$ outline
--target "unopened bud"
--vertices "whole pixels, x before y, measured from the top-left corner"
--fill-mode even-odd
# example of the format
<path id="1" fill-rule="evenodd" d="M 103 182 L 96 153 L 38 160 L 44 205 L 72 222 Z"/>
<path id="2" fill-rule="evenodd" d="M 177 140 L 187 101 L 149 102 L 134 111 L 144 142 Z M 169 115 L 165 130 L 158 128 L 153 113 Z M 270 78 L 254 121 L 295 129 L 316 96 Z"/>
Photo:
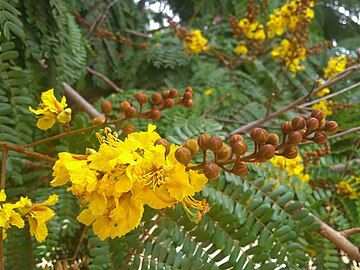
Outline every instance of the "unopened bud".
<path id="1" fill-rule="evenodd" d="M 206 163 L 203 167 L 203 174 L 210 180 L 215 179 L 219 177 L 219 168 L 217 164 L 213 163 Z"/>
<path id="2" fill-rule="evenodd" d="M 191 158 L 191 153 L 189 149 L 185 147 L 179 147 L 175 152 L 175 157 L 180 164 L 186 165 L 190 162 Z"/>
<path id="3" fill-rule="evenodd" d="M 100 115 L 95 117 L 91 120 L 93 125 L 99 125 L 104 123 L 105 121 L 105 117 L 102 115 Z"/>
<path id="4" fill-rule="evenodd" d="M 194 95 L 190 92 L 185 92 L 183 96 L 184 99 L 187 100 L 192 99 L 192 95 Z"/>
<path id="5" fill-rule="evenodd" d="M 197 153 L 199 149 L 199 147 L 197 141 L 194 139 L 188 139 L 184 144 L 184 146 L 188 148 L 190 150 L 192 158 L 193 157 L 194 157 Z"/>
<path id="6" fill-rule="evenodd" d="M 246 153 L 247 149 L 247 144 L 245 142 L 241 141 L 240 141 L 236 143 L 232 146 L 232 151 L 235 155 L 239 157 L 240 156 Z"/>
<path id="7" fill-rule="evenodd" d="M 129 108 L 131 107 L 130 103 L 128 101 L 124 101 L 120 103 L 120 111 L 124 112 Z"/>
<path id="8" fill-rule="evenodd" d="M 313 117 L 309 119 L 306 122 L 306 124 L 307 130 L 311 132 L 319 128 L 319 120 L 316 118 Z"/>
<path id="9" fill-rule="evenodd" d="M 165 105 L 165 107 L 169 108 L 173 106 L 174 106 L 174 100 L 171 98 L 167 98 L 164 103 Z"/>
<path id="10" fill-rule="evenodd" d="M 320 131 L 315 133 L 313 138 L 312 139 L 315 143 L 319 144 L 323 144 L 327 143 L 327 136 L 325 132 L 324 131 Z"/>
<path id="11" fill-rule="evenodd" d="M 188 92 L 192 94 L 194 93 L 194 91 L 191 87 L 187 87 L 185 90 L 185 92 Z"/>
<path id="12" fill-rule="evenodd" d="M 315 110 L 311 113 L 311 117 L 313 117 L 319 120 L 320 121 L 325 118 L 324 117 L 322 110 Z"/>
<path id="13" fill-rule="evenodd" d="M 217 153 L 221 148 L 223 144 L 223 141 L 217 136 L 211 136 L 209 140 L 209 149 L 215 153 Z"/>
<path id="14" fill-rule="evenodd" d="M 142 93 L 137 93 L 135 96 L 135 98 L 140 105 L 141 105 L 145 104 L 148 100 L 148 96 L 146 94 Z"/>
<path id="15" fill-rule="evenodd" d="M 231 135 L 228 141 L 231 147 L 235 144 L 240 141 L 244 141 L 244 139 L 242 135 L 238 134 L 233 134 L 235 135 Z"/>
<path id="16" fill-rule="evenodd" d="M 131 107 L 128 108 L 125 112 L 126 117 L 129 118 L 133 118 L 137 116 L 137 112 L 136 108 L 131 106 Z"/>
<path id="17" fill-rule="evenodd" d="M 277 146 L 279 143 L 279 138 L 277 134 L 271 133 L 273 134 L 269 134 L 269 138 L 266 143 L 269 144 L 273 144 L 271 145 Z"/>
<path id="18" fill-rule="evenodd" d="M 209 149 L 209 140 L 211 136 L 209 134 L 205 133 L 206 134 L 201 134 L 198 139 L 197 141 L 200 148 L 201 149 L 205 151 L 205 150 Z"/>
<path id="19" fill-rule="evenodd" d="M 258 154 L 261 159 L 262 159 L 268 160 L 275 156 L 275 147 L 271 144 L 265 144 L 260 146 Z"/>
<path id="20" fill-rule="evenodd" d="M 325 118 L 323 119 L 319 122 L 319 128 L 323 128 L 325 126 L 326 122 Z"/>
<path id="21" fill-rule="evenodd" d="M 170 96 L 171 98 L 175 98 L 178 94 L 178 90 L 176 89 L 171 89 L 170 92 Z"/>
<path id="22" fill-rule="evenodd" d="M 162 103 L 163 99 L 161 95 L 162 94 L 160 94 L 156 92 L 154 94 L 153 92 L 151 99 L 153 104 L 157 105 L 161 103 Z"/>
<path id="23" fill-rule="evenodd" d="M 292 126 L 294 130 L 300 130 L 304 128 L 306 124 L 306 120 L 302 117 L 300 116 L 296 116 L 296 117 L 292 119 L 291 124 L 292 122 Z"/>
<path id="24" fill-rule="evenodd" d="M 330 134 L 333 134 L 337 132 L 339 127 L 337 122 L 335 121 L 330 121 L 325 124 L 324 131 L 325 131 Z"/>
<path id="25" fill-rule="evenodd" d="M 166 154 L 167 156 L 170 151 L 170 144 L 166 139 L 162 138 L 158 139 L 154 142 L 154 145 L 162 145 L 165 149 L 165 156 Z"/>
<path id="26" fill-rule="evenodd" d="M 265 130 L 261 128 L 255 128 L 251 130 L 250 135 L 250 136 L 255 143 L 258 144 L 262 144 L 266 142 L 269 138 L 269 133 Z"/>
<path id="27" fill-rule="evenodd" d="M 226 144 L 224 142 L 221 148 L 216 154 L 218 160 L 226 160 L 230 158 L 231 154 L 231 150 L 229 146 Z"/>
<path id="28" fill-rule="evenodd" d="M 298 150 L 296 146 L 292 145 L 289 145 L 285 147 L 283 152 L 282 154 L 285 158 L 289 159 L 293 159 L 297 157 L 298 155 Z"/>
<path id="29" fill-rule="evenodd" d="M 102 102 L 100 106 L 101 110 L 104 114 L 105 115 L 109 115 L 111 112 L 113 108 L 113 106 L 112 102 L 109 101 L 109 100 L 106 100 L 102 101 Z"/>
<path id="30" fill-rule="evenodd" d="M 290 121 L 285 121 L 281 126 L 281 130 L 284 135 L 286 135 L 293 131 L 292 122 Z"/>
<path id="31" fill-rule="evenodd" d="M 170 90 L 166 90 L 162 91 L 162 97 L 165 99 L 170 98 Z"/>
<path id="32" fill-rule="evenodd" d="M 194 106 L 194 103 L 193 99 L 189 99 L 188 101 L 187 99 L 184 105 L 186 105 L 184 106 L 190 108 Z"/>
<path id="33" fill-rule="evenodd" d="M 231 172 L 236 175 L 241 176 L 246 175 L 249 171 L 248 167 L 243 162 L 239 162 L 234 164 L 232 169 Z"/>
<path id="34" fill-rule="evenodd" d="M 122 128 L 122 132 L 126 135 L 130 134 L 131 133 L 135 132 L 135 126 L 133 124 L 129 123 L 125 124 Z"/>
<path id="35" fill-rule="evenodd" d="M 152 109 L 149 114 L 149 116 L 152 120 L 153 119 L 157 120 L 161 118 L 161 111 L 156 109 Z"/>
<path id="36" fill-rule="evenodd" d="M 302 140 L 302 133 L 299 131 L 295 131 L 291 132 L 288 136 L 288 142 L 295 145 L 299 144 Z"/>

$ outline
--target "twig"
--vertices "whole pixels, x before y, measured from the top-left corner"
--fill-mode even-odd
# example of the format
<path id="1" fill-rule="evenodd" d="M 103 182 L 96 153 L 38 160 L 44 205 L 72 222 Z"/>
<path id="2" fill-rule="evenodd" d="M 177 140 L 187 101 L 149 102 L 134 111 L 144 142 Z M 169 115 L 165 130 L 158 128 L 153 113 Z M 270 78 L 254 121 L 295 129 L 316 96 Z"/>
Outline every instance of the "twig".
<path id="1" fill-rule="evenodd" d="M 69 85 L 67 83 L 63 82 L 63 89 L 66 96 L 75 103 L 76 103 L 76 105 L 83 110 L 88 113 L 91 118 L 94 118 L 98 116 L 99 116 L 103 115 L 99 112 L 88 102 L 73 88 Z"/>
<path id="2" fill-rule="evenodd" d="M 127 33 L 128 33 L 132 35 L 148 39 L 151 39 L 151 37 L 143 33 L 138 32 L 130 29 L 127 29 L 123 30 Z"/>
<path id="3" fill-rule="evenodd" d="M 357 83 L 352 85 L 341 90 L 325 96 L 318 99 L 314 100 L 310 102 L 305 103 L 297 107 L 301 108 L 309 106 L 315 104 L 319 102 L 336 96 L 346 92 L 350 90 L 359 86 L 360 86 L 360 82 Z"/>
<path id="4" fill-rule="evenodd" d="M 124 92 L 124 90 L 116 85 L 116 84 L 107 77 L 99 72 L 89 67 L 87 67 L 86 70 L 92 74 L 98 77 L 108 84 L 109 85 L 117 92 Z"/>
<path id="5" fill-rule="evenodd" d="M 260 125 L 285 113 L 300 105 L 310 96 L 333 84 L 342 80 L 356 71 L 360 68 L 360 64 L 356 64 L 346 69 L 342 72 L 324 82 L 325 83 L 317 87 L 313 87 L 307 94 L 299 98 L 286 106 L 275 112 L 265 116 L 255 121 L 249 123 L 237 129 L 230 133 L 230 135 L 234 134 L 243 133 L 247 132 L 253 128 Z"/>
<path id="6" fill-rule="evenodd" d="M 92 25 L 89 32 L 88 37 L 89 40 L 95 31 L 100 22 L 104 19 L 107 13 L 111 7 L 113 5 L 119 1 L 120 0 L 113 0 L 106 4 L 105 8 L 96 20 Z"/>
<path id="7" fill-rule="evenodd" d="M 232 94 L 228 93 L 226 94 L 211 106 L 204 112 L 202 116 L 206 118 L 212 110 L 222 103 L 225 100 L 231 96 L 231 95 Z"/>
<path id="8" fill-rule="evenodd" d="M 267 103 L 266 115 L 269 115 L 271 108 L 273 100 L 275 96 L 275 93 L 271 93 L 271 96 L 269 98 L 268 105 Z"/>
<path id="9" fill-rule="evenodd" d="M 75 261 L 77 257 L 79 252 L 84 239 L 88 228 L 89 227 L 85 226 L 84 227 L 79 238 L 79 241 L 78 241 L 73 257 L 69 260 Z"/>
<path id="10" fill-rule="evenodd" d="M 352 235 L 358 233 L 360 233 L 360 227 L 356 227 L 358 228 L 353 228 L 341 231 L 340 232 L 343 236 L 347 238 Z"/>
<path id="11" fill-rule="evenodd" d="M 248 124 L 245 122 L 243 122 L 235 120 L 229 119 L 213 118 L 215 120 L 220 122 L 229 123 L 244 124 Z M 270 129 L 276 130 L 280 130 L 280 128 L 278 127 L 266 125 L 262 125 L 258 127 L 260 127 Z"/>
<path id="12" fill-rule="evenodd" d="M 335 134 L 328 137 L 328 139 L 332 139 L 340 137 L 353 133 L 360 132 L 360 126 L 358 127 L 354 127 L 341 132 Z M 304 142 L 302 142 L 298 145 L 305 145 L 313 143 L 312 141 L 308 141 Z"/>

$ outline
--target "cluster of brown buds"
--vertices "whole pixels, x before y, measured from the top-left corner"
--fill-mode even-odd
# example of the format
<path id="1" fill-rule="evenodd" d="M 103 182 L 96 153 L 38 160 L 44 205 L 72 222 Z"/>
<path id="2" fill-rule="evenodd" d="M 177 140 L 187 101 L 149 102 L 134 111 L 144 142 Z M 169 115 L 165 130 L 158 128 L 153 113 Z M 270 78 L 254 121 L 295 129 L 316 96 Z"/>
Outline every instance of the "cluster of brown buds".
<path id="1" fill-rule="evenodd" d="M 320 158 L 329 155 L 331 152 L 331 148 L 329 143 L 326 143 L 324 146 L 318 149 L 307 151 L 302 154 L 304 165 L 306 167 L 310 165 L 310 163 L 314 165 L 317 165 L 320 160 Z"/>
<path id="2" fill-rule="evenodd" d="M 312 111 L 311 117 L 307 119 L 300 116 L 295 117 L 292 121 L 286 121 L 281 125 L 282 137 L 282 142 L 280 142 L 279 136 L 273 133 L 269 133 L 265 130 L 261 128 L 255 128 L 251 130 L 250 137 L 254 145 L 254 152 L 248 153 L 248 146 L 242 135 L 236 134 L 229 137 L 227 144 L 220 137 L 207 134 L 200 135 L 198 139 L 188 139 L 183 146 L 176 151 L 175 156 L 179 162 L 185 165 L 190 169 L 196 169 L 201 170 L 208 179 L 216 179 L 219 175 L 220 169 L 241 176 L 247 174 L 249 170 L 246 163 L 262 163 L 268 161 L 276 155 L 284 157 L 288 159 L 293 159 L 297 157 L 299 152 L 297 146 L 303 142 L 311 141 L 321 145 L 327 143 L 327 134 L 337 133 L 338 127 L 337 121 L 326 121 L 321 110 Z M 195 165 L 189 163 L 196 156 L 198 152 L 202 152 L 202 163 Z M 211 153 L 211 161 L 209 158 L 209 153 Z"/>
<path id="3" fill-rule="evenodd" d="M 161 118 L 161 111 L 176 106 L 184 106 L 190 108 L 194 106 L 194 100 L 192 99 L 194 91 L 191 87 L 187 87 L 182 95 L 180 97 L 177 89 L 164 90 L 160 93 L 155 91 L 150 97 L 145 93 L 138 92 L 134 97 L 135 102 L 127 101 L 122 101 L 119 106 L 120 115 L 117 119 L 125 120 L 134 118 L 151 119 L 157 120 Z M 93 119 L 92 121 L 94 125 L 101 124 L 106 121 L 111 122 L 108 118 L 113 111 L 113 106 L 112 102 L 108 100 L 104 100 L 100 106 L 101 110 L 106 117 L 100 116 Z M 130 122 L 120 127 L 126 135 L 136 130 Z"/>

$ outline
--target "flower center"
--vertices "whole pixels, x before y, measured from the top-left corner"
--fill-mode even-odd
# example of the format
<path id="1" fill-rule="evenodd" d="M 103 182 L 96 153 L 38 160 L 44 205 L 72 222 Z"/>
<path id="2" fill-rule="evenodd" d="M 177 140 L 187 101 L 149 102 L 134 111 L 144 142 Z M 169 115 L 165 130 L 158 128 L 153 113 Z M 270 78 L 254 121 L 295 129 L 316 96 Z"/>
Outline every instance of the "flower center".
<path id="1" fill-rule="evenodd" d="M 203 214 L 209 211 L 211 209 L 210 208 L 205 199 L 201 201 L 195 199 L 191 196 L 188 196 L 183 199 L 182 204 L 183 208 L 191 221 L 198 223 L 201 219 Z"/>
<path id="2" fill-rule="evenodd" d="M 164 169 L 160 168 L 155 168 L 149 172 L 145 174 L 141 177 L 141 182 L 145 185 L 151 187 L 149 188 L 153 190 L 155 189 L 166 183 L 165 177 L 165 173 Z"/>

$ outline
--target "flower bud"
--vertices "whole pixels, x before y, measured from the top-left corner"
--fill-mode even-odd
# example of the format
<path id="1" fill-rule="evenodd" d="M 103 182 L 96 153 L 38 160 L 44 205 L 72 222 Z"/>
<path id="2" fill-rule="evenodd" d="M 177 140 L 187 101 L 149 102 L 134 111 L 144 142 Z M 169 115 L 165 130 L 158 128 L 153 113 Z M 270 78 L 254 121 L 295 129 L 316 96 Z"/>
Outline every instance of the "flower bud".
<path id="1" fill-rule="evenodd" d="M 277 134 L 271 133 L 273 134 L 269 134 L 269 138 L 266 143 L 269 144 L 273 144 L 271 145 L 277 146 L 279 143 L 279 138 Z"/>
<path id="2" fill-rule="evenodd" d="M 193 99 L 189 99 L 188 101 L 187 99 L 184 105 L 186 105 L 184 106 L 190 108 L 194 106 L 194 103 Z"/>
<path id="3" fill-rule="evenodd" d="M 261 128 L 255 128 L 251 130 L 250 135 L 250 136 L 252 139 L 256 144 L 260 144 L 264 143 L 269 139 L 269 135 L 267 131 Z"/>
<path id="4" fill-rule="evenodd" d="M 217 136 L 211 136 L 209 140 L 209 149 L 215 153 L 217 153 L 221 148 L 223 144 L 223 141 Z"/>
<path id="5" fill-rule="evenodd" d="M 319 128 L 323 128 L 325 126 L 326 122 L 325 118 L 323 119 L 319 122 Z"/>
<path id="6" fill-rule="evenodd" d="M 187 100 L 191 99 L 192 97 L 192 93 L 190 92 L 185 92 L 183 96 L 184 99 Z"/>
<path id="7" fill-rule="evenodd" d="M 164 103 L 166 108 L 170 108 L 170 107 L 174 106 L 174 100 L 171 98 L 167 98 Z"/>
<path id="8" fill-rule="evenodd" d="M 283 152 L 282 154 L 285 158 L 289 159 L 293 159 L 297 157 L 298 155 L 298 150 L 296 146 L 292 145 L 289 145 L 285 147 Z"/>
<path id="9" fill-rule="evenodd" d="M 259 158 L 268 160 L 275 156 L 275 147 L 273 145 L 269 144 L 265 144 L 260 146 L 258 154 Z"/>
<path id="10" fill-rule="evenodd" d="M 153 119 L 157 120 L 161 118 L 161 111 L 156 109 L 152 109 L 149 114 L 149 116 L 152 120 Z"/>
<path id="11" fill-rule="evenodd" d="M 232 146 L 232 152 L 238 157 L 246 153 L 247 149 L 247 144 L 245 142 L 241 141 L 240 141 L 236 143 Z"/>
<path id="12" fill-rule="evenodd" d="M 125 112 L 126 117 L 129 118 L 135 118 L 137 115 L 137 111 L 135 107 L 130 106 Z"/>
<path id="13" fill-rule="evenodd" d="M 191 158 L 191 153 L 189 149 L 185 147 L 179 147 L 175 152 L 175 157 L 180 164 L 186 165 L 190 162 Z"/>
<path id="14" fill-rule="evenodd" d="M 140 105 L 141 105 L 145 104 L 148 100 L 148 96 L 146 94 L 142 93 L 137 93 L 135 96 L 135 98 Z"/>
<path id="15" fill-rule="evenodd" d="M 324 131 L 330 134 L 333 134 L 337 132 L 338 130 L 338 123 L 335 121 L 330 121 L 325 124 Z"/>
<path id="16" fill-rule="evenodd" d="M 200 148 L 201 149 L 205 151 L 205 150 L 209 149 L 209 140 L 211 136 L 209 134 L 205 133 L 206 134 L 201 134 L 198 139 L 197 141 Z"/>
<path id="17" fill-rule="evenodd" d="M 224 142 L 221 148 L 216 154 L 217 159 L 220 160 L 226 160 L 230 158 L 231 154 L 231 150 L 229 146 L 226 144 Z"/>
<path id="18" fill-rule="evenodd" d="M 292 144 L 296 145 L 300 143 L 302 139 L 302 133 L 299 131 L 294 131 L 288 134 L 288 142 Z"/>
<path id="19" fill-rule="evenodd" d="M 112 102 L 109 101 L 109 100 L 106 100 L 102 101 L 102 102 L 100 106 L 101 110 L 104 114 L 105 115 L 109 115 L 111 112 L 113 108 L 113 106 Z"/>
<path id="20" fill-rule="evenodd" d="M 124 101 L 120 103 L 120 111 L 124 112 L 130 107 L 131 107 L 130 103 L 128 101 Z"/>
<path id="21" fill-rule="evenodd" d="M 128 123 L 124 125 L 121 129 L 124 134 L 127 135 L 131 133 L 135 132 L 135 126 L 133 124 L 129 123 Z"/>
<path id="22" fill-rule="evenodd" d="M 324 117 L 322 110 L 315 110 L 311 113 L 311 117 L 313 117 L 319 120 L 320 121 L 325 118 Z"/>
<path id="23" fill-rule="evenodd" d="M 186 87 L 185 92 L 190 92 L 192 95 L 194 92 L 194 90 L 190 87 Z"/>
<path id="24" fill-rule="evenodd" d="M 176 89 L 171 89 L 170 92 L 170 96 L 171 98 L 175 98 L 178 94 L 178 90 Z"/>
<path id="25" fill-rule="evenodd" d="M 199 149 L 199 147 L 197 141 L 194 139 L 188 139 L 184 144 L 184 146 L 188 148 L 190 150 L 192 158 L 193 157 L 194 157 L 197 153 Z"/>
<path id="26" fill-rule="evenodd" d="M 313 138 L 312 139 L 315 143 L 319 144 L 323 144 L 327 143 L 327 136 L 325 132 L 324 131 L 320 131 L 315 133 Z"/>
<path id="27" fill-rule="evenodd" d="M 316 118 L 313 117 L 309 119 L 306 122 L 306 124 L 307 130 L 311 132 L 317 129 L 318 129 L 319 125 L 319 120 Z"/>
<path id="28" fill-rule="evenodd" d="M 244 139 L 242 135 L 238 134 L 233 134 L 235 135 L 231 135 L 228 141 L 229 141 L 229 143 L 231 147 L 235 144 L 240 141 L 244 141 Z"/>
<path id="29" fill-rule="evenodd" d="M 210 180 L 215 179 L 219 177 L 219 168 L 217 164 L 213 163 L 206 163 L 203 167 L 203 174 Z"/>
<path id="30" fill-rule="evenodd" d="M 170 90 L 163 90 L 162 93 L 162 97 L 165 99 L 170 98 Z"/>
<path id="31" fill-rule="evenodd" d="M 285 121 L 281 126 L 281 130 L 284 135 L 286 135 L 293 131 L 292 122 L 290 121 Z"/>
<path id="32" fill-rule="evenodd" d="M 306 120 L 302 117 L 300 116 L 296 116 L 296 117 L 292 119 L 291 124 L 292 122 L 292 126 L 294 130 L 300 130 L 304 128 L 306 124 Z"/>
<path id="33" fill-rule="evenodd" d="M 166 139 L 162 138 L 158 139 L 154 142 L 154 145 L 162 145 L 165 149 L 165 156 L 166 154 L 167 156 L 170 151 L 170 144 Z"/>
<path id="34" fill-rule="evenodd" d="M 153 92 L 151 99 L 153 104 L 157 105 L 161 103 L 162 103 L 163 99 L 161 95 L 162 94 L 160 94 L 156 92 L 154 94 Z"/>
<path id="35" fill-rule="evenodd" d="M 243 162 L 239 162 L 234 164 L 232 169 L 231 172 L 236 175 L 241 176 L 246 175 L 249 171 L 248 167 Z"/>
<path id="36" fill-rule="evenodd" d="M 95 117 L 91 120 L 93 125 L 99 125 L 104 123 L 105 121 L 105 117 L 102 115 L 100 115 Z"/>

